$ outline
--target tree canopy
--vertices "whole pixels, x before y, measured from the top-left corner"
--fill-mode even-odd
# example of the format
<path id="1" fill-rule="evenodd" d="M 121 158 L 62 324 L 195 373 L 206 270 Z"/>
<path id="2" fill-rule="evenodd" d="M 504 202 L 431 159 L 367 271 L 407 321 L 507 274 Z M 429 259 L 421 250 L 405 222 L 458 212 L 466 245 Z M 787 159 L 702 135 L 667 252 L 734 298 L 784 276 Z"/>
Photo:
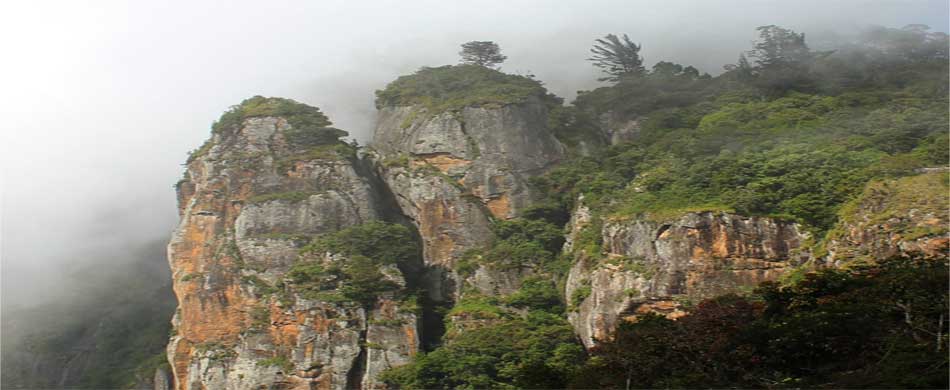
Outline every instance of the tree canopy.
<path id="1" fill-rule="evenodd" d="M 616 35 L 612 34 L 608 34 L 603 39 L 597 39 L 595 44 L 591 51 L 594 54 L 588 60 L 593 62 L 594 66 L 602 69 L 602 70 L 609 75 L 598 80 L 602 81 L 608 81 L 615 82 L 620 81 L 623 77 L 640 75 L 644 74 L 645 70 L 642 59 L 639 54 L 641 46 L 632 42 L 625 33 L 622 39 Z"/>
<path id="2" fill-rule="evenodd" d="M 461 45 L 462 49 L 459 53 L 462 64 L 470 64 L 493 68 L 505 61 L 507 57 L 501 54 L 501 50 L 497 43 L 490 41 L 471 41 Z"/>

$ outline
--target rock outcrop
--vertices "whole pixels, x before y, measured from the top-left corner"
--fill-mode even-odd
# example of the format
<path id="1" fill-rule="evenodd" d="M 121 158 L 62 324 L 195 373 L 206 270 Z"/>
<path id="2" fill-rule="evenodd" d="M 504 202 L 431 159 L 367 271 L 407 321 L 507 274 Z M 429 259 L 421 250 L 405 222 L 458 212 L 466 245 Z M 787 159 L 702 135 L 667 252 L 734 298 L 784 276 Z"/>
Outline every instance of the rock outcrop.
<path id="1" fill-rule="evenodd" d="M 254 115 L 215 129 L 211 140 L 189 160 L 185 178 L 178 186 L 181 221 L 167 249 L 180 308 L 173 319 L 174 333 L 167 348 L 177 389 L 241 389 L 258 388 L 313 389 L 374 388 L 376 374 L 386 367 L 404 362 L 417 350 L 420 341 L 415 313 L 401 308 L 393 294 L 383 295 L 369 306 L 305 295 L 287 283 L 287 272 L 298 259 L 301 245 L 315 236 L 384 217 L 388 211 L 382 191 L 353 148 L 341 142 L 303 143 L 290 135 L 299 132 L 286 117 L 275 115 Z M 345 265 L 348 258 L 328 254 L 323 261 Z M 387 274 L 405 286 L 399 269 Z M 256 101 L 261 106 L 290 102 L 281 100 Z M 382 355 L 367 346 L 386 346 Z"/>
<path id="2" fill-rule="evenodd" d="M 950 238 L 948 234 L 949 221 L 946 207 L 950 201 L 950 187 L 946 170 L 935 170 L 918 175 L 892 180 L 876 181 L 868 184 L 863 193 L 855 200 L 844 208 L 840 222 L 829 235 L 821 261 L 830 266 L 840 266 L 855 262 L 869 262 L 895 256 L 914 254 L 928 258 L 945 259 L 950 251 Z"/>
<path id="3" fill-rule="evenodd" d="M 381 105 L 371 149 L 364 153 L 338 140 L 339 135 L 316 109 L 281 99 L 254 98 L 222 117 L 209 142 L 189 159 L 187 173 L 178 187 L 181 221 L 167 249 L 179 305 L 168 350 L 173 386 L 178 389 L 235 389 L 258 388 L 305 389 L 383 388 L 379 373 L 407 362 L 448 327 L 446 340 L 492 321 L 474 311 L 439 311 L 456 302 L 498 302 L 494 310 L 517 317 L 527 310 L 502 303 L 536 281 L 548 282 L 554 292 L 555 272 L 528 261 L 498 268 L 477 255 L 494 240 L 493 223 L 516 217 L 536 198 L 527 182 L 564 158 L 565 148 L 547 129 L 547 106 L 539 95 L 512 104 L 473 105 L 431 113 L 428 105 Z M 876 258 L 911 252 L 947 257 L 946 173 L 938 172 L 869 185 L 864 195 L 849 207 L 823 247 L 813 257 L 812 238 L 795 223 L 767 217 L 746 217 L 726 212 L 688 212 L 663 222 L 647 218 L 603 219 L 579 201 L 566 230 L 564 252 L 574 258 L 563 291 L 569 310 L 568 319 L 586 348 L 608 339 L 617 324 L 651 312 L 677 319 L 700 300 L 752 288 L 800 266 L 841 265 L 839 258 Z M 422 244 L 412 263 L 373 264 L 366 270 L 367 258 L 312 245 L 333 233 L 381 220 L 398 223 Z M 363 287 L 388 286 L 370 295 L 346 295 L 341 279 L 351 277 Z M 616 126 L 615 143 L 637 135 L 636 121 Z M 379 277 L 359 279 L 345 272 L 358 267 Z M 555 226 L 556 241 L 544 250 L 551 259 L 561 241 Z M 385 245 L 375 240 L 371 251 Z M 428 293 L 417 302 L 414 293 Z"/>
<path id="4" fill-rule="evenodd" d="M 728 213 L 703 212 L 686 214 L 673 220 L 662 222 L 636 219 L 604 222 L 600 232 L 602 253 L 589 253 L 584 250 L 573 251 L 578 254 L 567 280 L 566 298 L 573 309 L 568 317 L 586 347 L 591 347 L 598 341 L 607 339 L 620 320 L 633 320 L 639 313 L 654 312 L 673 318 L 683 315 L 689 303 L 754 286 L 763 281 L 776 279 L 788 268 L 806 261 L 808 254 L 797 251 L 806 237 L 796 224 L 768 218 L 747 218 Z M 576 244 L 577 236 L 590 222 L 590 212 L 581 205 L 574 214 L 571 224 L 571 238 L 566 245 L 569 251 Z"/>
<path id="5" fill-rule="evenodd" d="M 531 202 L 532 194 L 526 179 L 540 174 L 564 157 L 564 148 L 549 132 L 547 126 L 547 109 L 539 98 L 531 97 L 526 102 L 494 108 L 482 107 L 466 107 L 456 112 L 446 112 L 430 115 L 423 106 L 387 106 L 381 107 L 372 145 L 378 156 L 380 174 L 397 199 L 401 211 L 415 223 L 423 240 L 424 261 L 431 270 L 428 281 L 433 300 L 452 301 L 458 292 L 455 262 L 465 251 L 488 244 L 492 237 L 490 228 L 492 219 L 507 219 L 515 216 Z"/>

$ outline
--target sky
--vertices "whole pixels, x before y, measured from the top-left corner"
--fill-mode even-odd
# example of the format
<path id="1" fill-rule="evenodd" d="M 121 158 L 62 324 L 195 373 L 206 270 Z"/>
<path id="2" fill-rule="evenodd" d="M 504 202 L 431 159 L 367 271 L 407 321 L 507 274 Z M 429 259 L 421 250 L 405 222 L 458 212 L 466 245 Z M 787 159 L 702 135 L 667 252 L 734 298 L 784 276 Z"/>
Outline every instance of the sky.
<path id="1" fill-rule="evenodd" d="M 84 268 L 129 260 L 144 247 L 168 239 L 178 219 L 173 184 L 180 178 L 188 151 L 196 148 L 210 135 L 210 125 L 226 108 L 254 95 L 287 97 L 319 107 L 340 127 L 365 144 L 370 139 L 374 120 L 373 92 L 393 79 L 422 67 L 457 63 L 458 44 L 476 39 L 497 41 L 508 58 L 502 71 L 536 75 L 551 91 L 570 100 L 580 90 L 598 87 L 596 70 L 586 60 L 593 40 L 609 33 L 625 33 L 641 45 L 646 65 L 662 60 L 689 64 L 714 75 L 752 45 L 757 25 L 777 24 L 819 37 L 829 32 L 850 33 L 870 25 L 898 27 L 913 23 L 927 24 L 937 31 L 947 31 L 948 1 L 911 0 L 611 1 L 605 0 L 505 1 L 317 1 L 82 1 L 6 0 L 0 7 L 0 163 L 0 270 L 3 305 L 23 305 L 62 297 L 71 276 Z"/>

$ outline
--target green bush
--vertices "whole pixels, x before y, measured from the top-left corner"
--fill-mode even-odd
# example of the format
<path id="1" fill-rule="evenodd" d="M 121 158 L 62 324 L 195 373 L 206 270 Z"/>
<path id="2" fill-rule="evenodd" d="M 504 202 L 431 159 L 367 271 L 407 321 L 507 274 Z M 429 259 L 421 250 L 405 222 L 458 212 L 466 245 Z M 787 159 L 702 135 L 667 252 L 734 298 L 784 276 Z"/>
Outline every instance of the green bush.
<path id="1" fill-rule="evenodd" d="M 414 74 L 401 77 L 387 85 L 385 89 L 376 91 L 376 108 L 387 106 L 409 106 L 420 105 L 426 108 L 426 113 L 430 115 L 461 110 L 465 107 L 497 107 L 524 102 L 531 96 L 542 98 L 547 94 L 540 82 L 524 76 L 506 74 L 496 70 L 476 65 L 457 65 L 431 68 L 426 66 Z"/>
<path id="2" fill-rule="evenodd" d="M 532 311 L 526 318 L 505 320 L 459 333 L 444 345 L 426 354 L 418 354 L 410 364 L 385 371 L 380 378 L 391 386 L 405 389 L 462 388 L 564 388 L 577 365 L 584 357 L 583 347 L 577 342 L 570 325 L 557 315 Z"/>
<path id="3" fill-rule="evenodd" d="M 386 279 L 379 268 L 386 266 L 414 267 L 421 263 L 418 243 L 411 231 L 405 226 L 378 221 L 372 221 L 318 237 L 300 251 L 306 259 L 293 265 L 287 275 L 294 287 L 308 299 L 333 300 L 343 299 L 367 305 L 374 303 L 380 294 L 398 291 L 401 287 L 394 282 Z M 347 260 L 342 264 L 325 265 L 320 262 L 324 253 L 331 253 L 344 256 Z M 316 255 L 317 259 L 307 257 Z"/>
<path id="4" fill-rule="evenodd" d="M 213 124 L 212 129 L 215 134 L 225 131 L 233 131 L 240 127 L 244 120 L 255 117 L 282 117 L 292 126 L 285 134 L 287 140 L 292 144 L 300 146 L 313 146 L 338 143 L 340 138 L 348 134 L 344 131 L 330 127 L 332 123 L 318 108 L 309 106 L 290 99 L 278 98 L 267 98 L 260 96 L 254 96 L 231 108 L 227 111 Z"/>
<path id="5" fill-rule="evenodd" d="M 550 312 L 556 314 L 562 313 L 564 309 L 561 298 L 561 294 L 556 287 L 554 281 L 541 277 L 532 277 L 524 279 L 520 288 L 513 294 L 505 298 L 505 303 L 512 306 L 517 307 Z"/>

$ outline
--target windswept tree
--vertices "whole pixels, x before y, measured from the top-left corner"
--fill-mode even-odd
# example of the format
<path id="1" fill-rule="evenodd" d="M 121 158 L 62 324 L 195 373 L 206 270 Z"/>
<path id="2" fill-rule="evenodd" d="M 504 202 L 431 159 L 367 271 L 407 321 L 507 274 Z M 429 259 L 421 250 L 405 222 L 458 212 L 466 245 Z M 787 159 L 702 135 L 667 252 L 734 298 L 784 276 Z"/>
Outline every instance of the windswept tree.
<path id="1" fill-rule="evenodd" d="M 805 41 L 805 34 L 773 25 L 757 27 L 760 39 L 754 43 L 754 48 L 749 53 L 750 57 L 754 58 L 757 67 L 764 68 L 786 67 L 807 64 L 821 53 L 814 53 L 810 50 Z"/>
<path id="2" fill-rule="evenodd" d="M 616 82 L 625 77 L 634 76 L 640 76 L 644 74 L 645 70 L 642 59 L 639 54 L 641 46 L 632 42 L 625 33 L 622 39 L 616 35 L 612 34 L 608 34 L 604 38 L 595 40 L 596 43 L 591 50 L 593 56 L 587 59 L 593 62 L 593 65 L 603 70 L 609 76 L 598 79 L 601 81 L 607 81 Z"/>
<path id="3" fill-rule="evenodd" d="M 751 70 L 753 83 L 765 93 L 772 96 L 779 96 L 792 89 L 802 92 L 812 91 L 818 88 L 812 68 L 818 60 L 828 56 L 833 52 L 820 52 L 812 51 L 805 42 L 805 33 L 798 33 L 792 30 L 773 25 L 758 27 L 759 40 L 754 43 L 753 49 L 746 53 L 754 60 L 754 66 L 750 69 L 740 65 L 740 69 Z"/>
<path id="4" fill-rule="evenodd" d="M 459 54 L 461 57 L 461 62 L 465 64 L 472 64 L 492 68 L 505 61 L 507 57 L 501 54 L 501 50 L 495 42 L 489 41 L 471 41 L 461 45 L 462 50 Z"/>

